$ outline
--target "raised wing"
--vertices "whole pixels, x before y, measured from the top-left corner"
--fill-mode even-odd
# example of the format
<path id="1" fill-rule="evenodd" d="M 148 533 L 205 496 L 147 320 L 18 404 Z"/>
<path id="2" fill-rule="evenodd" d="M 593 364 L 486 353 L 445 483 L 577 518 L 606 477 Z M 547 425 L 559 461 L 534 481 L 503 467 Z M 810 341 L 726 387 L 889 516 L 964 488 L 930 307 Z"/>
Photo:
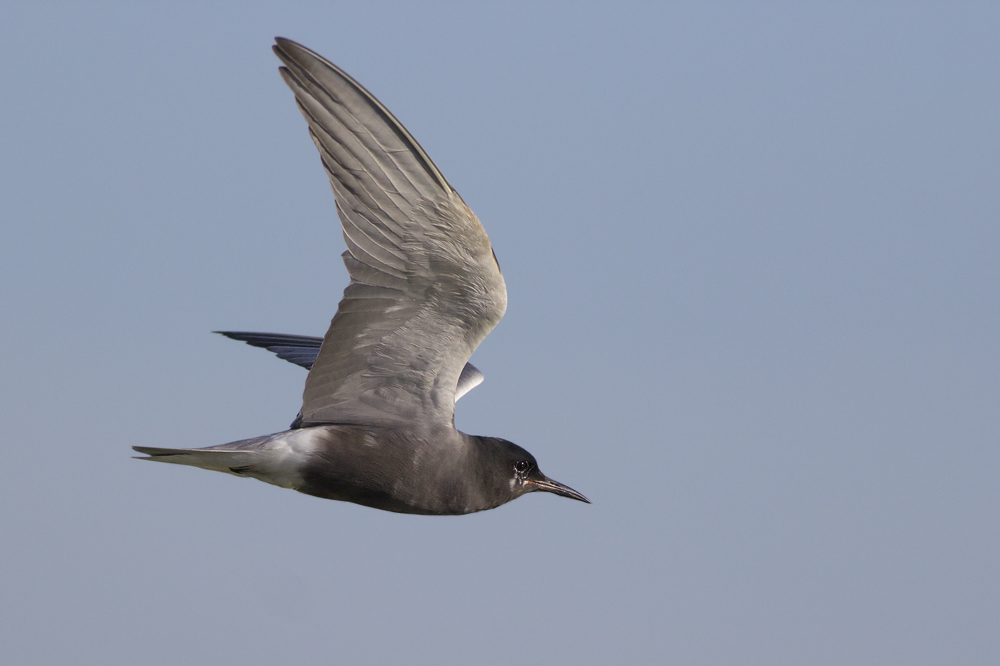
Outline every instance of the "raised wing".
<path id="1" fill-rule="evenodd" d="M 319 352 L 323 339 L 318 337 L 254 332 L 214 331 L 231 339 L 242 341 L 252 346 L 267 349 L 280 358 L 310 370 Z M 466 363 L 460 375 L 455 392 L 455 401 L 484 381 L 484 374 L 470 363 Z"/>
<path id="2" fill-rule="evenodd" d="M 295 95 L 331 181 L 347 249 L 343 256 L 351 279 L 307 379 L 303 397 L 301 426 L 329 423 L 421 427 L 452 425 L 457 381 L 471 353 L 499 321 L 506 308 L 506 288 L 484 228 L 408 131 L 364 88 L 336 66 L 298 44 L 279 38 L 274 50 L 285 66 L 279 71 Z"/>

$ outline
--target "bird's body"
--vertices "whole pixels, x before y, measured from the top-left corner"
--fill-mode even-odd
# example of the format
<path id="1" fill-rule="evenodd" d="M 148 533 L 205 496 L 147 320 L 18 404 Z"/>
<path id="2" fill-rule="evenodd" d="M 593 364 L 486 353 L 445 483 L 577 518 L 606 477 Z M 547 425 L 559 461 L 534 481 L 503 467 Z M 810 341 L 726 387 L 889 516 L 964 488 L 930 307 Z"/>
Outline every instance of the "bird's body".
<path id="1" fill-rule="evenodd" d="M 502 474 L 482 473 L 507 470 L 502 462 L 497 470 L 490 469 L 498 451 L 512 463 L 531 455 L 511 443 L 495 439 L 469 436 L 452 428 L 440 428 L 420 433 L 403 429 L 337 425 L 320 425 L 199 449 L 166 450 L 137 447 L 140 452 L 150 451 L 158 461 L 195 466 L 259 480 L 326 499 L 340 500 L 400 513 L 444 515 L 469 513 L 494 508 L 522 494 L 521 487 L 501 479 Z"/>
<path id="2" fill-rule="evenodd" d="M 151 460 L 190 465 L 252 478 L 312 495 L 398 512 L 424 514 L 461 514 L 493 508 L 531 491 L 543 490 L 587 502 L 581 494 L 544 476 L 528 451 L 503 439 L 468 436 L 454 429 L 454 402 L 483 378 L 468 362 L 470 355 L 503 316 L 508 295 L 499 266 L 483 226 L 410 134 L 377 99 L 339 68 L 298 44 L 279 38 L 274 50 L 284 64 L 280 73 L 294 93 L 331 181 L 348 250 L 343 255 L 351 280 L 323 342 L 297 336 L 228 333 L 309 368 L 301 409 L 289 431 L 202 449 L 133 447 Z"/>

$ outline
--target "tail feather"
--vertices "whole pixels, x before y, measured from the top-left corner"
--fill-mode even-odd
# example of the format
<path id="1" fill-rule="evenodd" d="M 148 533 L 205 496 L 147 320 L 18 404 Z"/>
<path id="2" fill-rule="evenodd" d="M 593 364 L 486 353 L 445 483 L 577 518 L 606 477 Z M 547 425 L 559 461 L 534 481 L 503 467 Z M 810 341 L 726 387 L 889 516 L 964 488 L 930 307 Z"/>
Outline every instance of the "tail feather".
<path id="1" fill-rule="evenodd" d="M 293 430 L 204 448 L 167 448 L 140 446 L 131 447 L 137 452 L 149 456 L 137 459 L 184 465 L 246 477 L 254 478 L 285 488 L 297 488 L 303 483 L 301 469 L 307 459 L 316 448 L 325 442 L 326 429 Z"/>
<path id="2" fill-rule="evenodd" d="M 234 474 L 239 476 L 259 460 L 259 452 L 243 450 L 221 450 L 217 448 L 203 449 L 184 449 L 132 446 L 133 450 L 149 457 L 134 456 L 136 459 L 194 466 L 209 470 Z"/>

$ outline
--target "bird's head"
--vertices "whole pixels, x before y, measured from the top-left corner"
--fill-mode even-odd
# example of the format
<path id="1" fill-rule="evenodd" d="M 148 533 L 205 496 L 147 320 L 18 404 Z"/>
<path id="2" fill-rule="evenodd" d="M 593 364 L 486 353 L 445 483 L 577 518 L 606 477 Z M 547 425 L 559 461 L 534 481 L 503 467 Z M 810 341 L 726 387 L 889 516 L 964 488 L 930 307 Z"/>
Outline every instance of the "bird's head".
<path id="1" fill-rule="evenodd" d="M 482 445 L 481 451 L 487 463 L 485 467 L 489 470 L 490 484 L 503 499 L 502 503 L 513 500 L 526 493 L 538 491 L 548 492 L 584 502 L 591 503 L 585 496 L 569 487 L 551 479 L 541 472 L 533 455 L 521 447 L 511 442 L 498 438 L 479 438 Z"/>

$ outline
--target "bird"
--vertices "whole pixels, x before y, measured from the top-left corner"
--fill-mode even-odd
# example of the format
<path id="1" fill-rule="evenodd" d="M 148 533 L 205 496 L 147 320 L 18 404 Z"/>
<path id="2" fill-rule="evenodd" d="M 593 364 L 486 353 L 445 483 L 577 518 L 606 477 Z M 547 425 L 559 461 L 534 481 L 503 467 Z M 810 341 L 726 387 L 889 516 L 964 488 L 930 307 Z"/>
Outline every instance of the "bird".
<path id="1" fill-rule="evenodd" d="M 301 409 L 286 431 L 204 448 L 131 447 L 145 460 L 186 465 L 257 480 L 317 497 L 348 502 L 386 511 L 423 515 L 461 515 L 495 508 L 528 493 L 540 491 L 590 503 L 583 494 L 542 474 L 534 455 L 503 438 L 468 435 L 454 428 L 455 401 L 484 378 L 467 360 L 506 312 L 507 292 L 499 264 L 482 224 L 416 140 L 384 105 L 338 66 L 296 42 L 278 36 L 272 49 L 282 63 L 279 73 L 292 92 L 329 178 L 347 250 L 342 255 L 350 280 L 323 340 L 302 336 L 224 332 L 228 336 L 264 347 L 308 369 Z"/>

